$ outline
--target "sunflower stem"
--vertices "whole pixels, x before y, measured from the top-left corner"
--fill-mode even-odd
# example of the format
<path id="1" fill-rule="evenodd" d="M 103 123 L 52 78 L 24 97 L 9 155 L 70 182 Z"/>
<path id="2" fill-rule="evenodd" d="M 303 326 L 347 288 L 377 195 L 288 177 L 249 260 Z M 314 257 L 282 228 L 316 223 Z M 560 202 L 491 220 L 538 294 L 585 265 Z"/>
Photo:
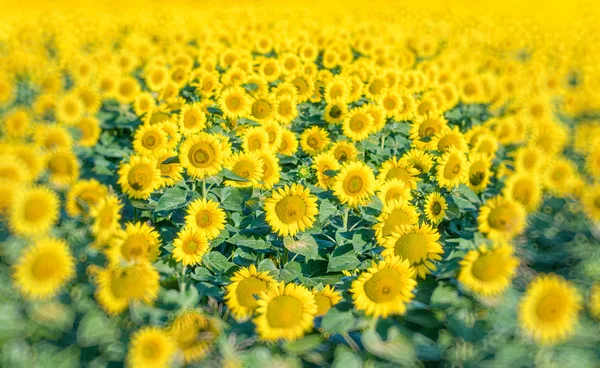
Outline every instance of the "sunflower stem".
<path id="1" fill-rule="evenodd" d="M 288 249 L 284 246 L 283 253 L 283 259 L 282 266 L 288 263 L 288 259 L 289 255 Z"/>
<path id="2" fill-rule="evenodd" d="M 202 180 L 202 198 L 206 198 L 206 184 L 205 180 Z"/>
<path id="3" fill-rule="evenodd" d="M 385 143 L 385 134 L 382 134 L 381 137 L 381 148 L 384 149 Z"/>
<path id="4" fill-rule="evenodd" d="M 196 182 L 195 178 L 192 182 L 192 189 L 191 187 L 192 192 L 195 192 L 196 190 Z"/>
<path id="5" fill-rule="evenodd" d="M 339 335 L 341 335 L 347 343 L 355 352 L 359 352 L 360 350 L 359 346 L 356 343 L 349 335 L 348 332 L 343 332 Z"/>
<path id="6" fill-rule="evenodd" d="M 346 230 L 348 230 L 348 225 L 349 209 L 350 208 L 346 207 L 343 214 L 343 228 Z"/>
<path id="7" fill-rule="evenodd" d="M 186 271 L 186 266 L 182 264 L 181 278 L 180 287 L 180 292 L 182 295 L 185 291 L 186 285 L 185 277 Z"/>

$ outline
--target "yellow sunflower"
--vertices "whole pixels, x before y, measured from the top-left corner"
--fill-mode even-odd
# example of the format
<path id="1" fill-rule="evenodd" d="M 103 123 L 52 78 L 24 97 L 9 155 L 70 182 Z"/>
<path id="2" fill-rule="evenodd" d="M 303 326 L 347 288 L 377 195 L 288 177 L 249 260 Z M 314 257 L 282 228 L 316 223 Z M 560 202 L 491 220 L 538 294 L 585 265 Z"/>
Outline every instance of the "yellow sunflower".
<path id="1" fill-rule="evenodd" d="M 40 149 L 49 151 L 56 150 L 71 150 L 73 143 L 73 138 L 67 129 L 63 126 L 52 124 L 54 125 L 43 125 L 36 127 L 34 135 L 34 142 Z"/>
<path id="2" fill-rule="evenodd" d="M 8 221 L 8 226 L 12 234 L 28 237 L 34 237 L 46 234 L 50 231 L 59 218 L 60 204 L 60 200 L 56 193 L 44 186 L 38 186 L 34 187 L 19 189 L 12 200 Z"/>
<path id="3" fill-rule="evenodd" d="M 138 199 L 147 199 L 154 191 L 160 187 L 161 183 L 161 174 L 159 169 L 157 169 L 157 162 L 156 158 L 147 156 L 131 156 L 129 163 L 122 164 L 118 172 L 119 176 L 118 183 L 121 187 L 122 191 L 131 198 Z"/>
<path id="4" fill-rule="evenodd" d="M 11 154 L 0 154 L 0 180 L 9 182 L 14 183 L 25 183 L 30 181 L 28 173 L 25 167 L 23 162 L 17 157 Z"/>
<path id="5" fill-rule="evenodd" d="M 328 103 L 325 108 L 323 115 L 323 119 L 328 123 L 333 124 L 341 124 L 346 117 L 348 112 L 347 103 L 338 98 Z"/>
<path id="6" fill-rule="evenodd" d="M 277 150 L 277 152 L 283 155 L 290 156 L 294 155 L 297 151 L 298 147 L 298 141 L 294 133 L 290 130 L 284 129 L 281 134 L 281 142 Z"/>
<path id="7" fill-rule="evenodd" d="M 238 320 L 244 320 L 249 318 L 252 314 L 257 305 L 256 301 L 260 292 L 266 292 L 269 285 L 276 281 L 266 272 L 258 272 L 255 265 L 252 264 L 248 267 L 243 267 L 239 270 L 230 278 L 231 284 L 225 286 L 225 301 L 233 316 Z"/>
<path id="8" fill-rule="evenodd" d="M 135 97 L 139 94 L 140 88 L 139 84 L 135 78 L 131 76 L 127 76 L 120 79 L 116 87 L 116 92 L 115 97 L 120 103 L 128 104 L 134 101 Z"/>
<path id="9" fill-rule="evenodd" d="M 429 149 L 427 150 L 435 149 L 433 138 L 438 134 L 440 134 L 447 125 L 447 120 L 442 116 L 438 114 L 430 114 L 432 113 L 417 117 L 411 125 L 410 133 L 409 137 L 412 141 L 414 146 L 420 149 Z"/>
<path id="10" fill-rule="evenodd" d="M 468 150 L 468 146 L 464 136 L 456 125 L 452 129 L 445 125 L 440 132 L 436 133 L 434 137 L 431 140 L 431 145 L 433 149 L 443 152 L 447 151 L 450 147 L 454 146 L 460 151 L 464 152 Z"/>
<path id="11" fill-rule="evenodd" d="M 80 173 L 80 166 L 76 155 L 71 150 L 57 150 L 46 154 L 45 157 L 46 167 L 50 173 L 49 181 L 58 188 L 66 188 L 76 181 Z"/>
<path id="12" fill-rule="evenodd" d="M 315 221 L 315 217 L 318 213 L 317 201 L 317 197 L 311 194 L 309 190 L 302 185 L 294 183 L 291 187 L 287 185 L 274 191 L 271 196 L 265 200 L 265 204 L 266 220 L 274 231 L 278 232 L 279 236 L 294 236 L 299 232 L 312 227 Z"/>
<path id="13" fill-rule="evenodd" d="M 28 299 L 46 299 L 55 296 L 75 274 L 75 261 L 67 244 L 64 240 L 44 237 L 37 240 L 27 248 L 25 248 L 13 267 L 13 281 L 16 288 Z"/>
<path id="14" fill-rule="evenodd" d="M 343 140 L 334 143 L 329 150 L 340 163 L 344 163 L 349 161 L 353 161 L 357 158 L 358 154 L 358 150 L 353 143 Z"/>
<path id="15" fill-rule="evenodd" d="M 304 130 L 300 137 L 300 145 L 304 151 L 311 156 L 314 156 L 326 150 L 330 143 L 330 139 L 328 134 L 326 130 L 317 126 L 314 126 L 305 130 Z"/>
<path id="16" fill-rule="evenodd" d="M 468 289 L 477 294 L 485 296 L 493 296 L 503 293 L 510 286 L 515 275 L 519 262 L 517 258 L 513 256 L 513 248 L 509 245 L 504 244 L 500 244 L 490 247 L 483 245 L 475 250 L 470 250 L 460 262 L 461 267 L 457 280 Z"/>
<path id="17" fill-rule="evenodd" d="M 275 154 L 269 151 L 264 150 L 258 153 L 263 162 L 263 175 L 261 179 L 262 184 L 259 183 L 258 186 L 260 188 L 269 190 L 276 184 L 280 181 L 280 173 L 281 169 L 279 165 L 279 161 Z"/>
<path id="18" fill-rule="evenodd" d="M 12 182 L 5 180 L 0 180 L 0 216 L 4 217 L 8 214 L 11 207 L 16 194 L 19 190 L 19 183 Z"/>
<path id="19" fill-rule="evenodd" d="M 80 180 L 73 185 L 68 192 L 66 197 L 65 210 L 70 217 L 75 217 L 87 214 L 92 206 L 96 204 L 107 195 L 108 191 L 107 187 L 103 185 L 95 179 L 91 179 L 87 180 Z"/>
<path id="20" fill-rule="evenodd" d="M 412 148 L 403 155 L 400 160 L 400 163 L 405 166 L 411 166 L 416 169 L 420 173 L 429 173 L 433 167 L 434 163 L 434 156 L 428 153 L 423 150 L 416 148 Z"/>
<path id="21" fill-rule="evenodd" d="M 367 138 L 371 133 L 373 128 L 374 122 L 373 116 L 368 111 L 365 107 L 360 107 L 349 110 L 342 122 L 342 131 L 346 137 L 354 141 L 361 141 Z"/>
<path id="22" fill-rule="evenodd" d="M 584 191 L 581 200 L 583 207 L 585 212 L 591 220 L 596 222 L 600 222 L 600 184 L 595 184 L 597 185 L 587 187 Z"/>
<path id="23" fill-rule="evenodd" d="M 208 242 L 204 233 L 195 228 L 188 227 L 183 229 L 178 233 L 177 237 L 173 242 L 172 256 L 176 261 L 181 263 L 185 266 L 200 264 L 203 256 L 208 250 L 209 246 Z"/>
<path id="24" fill-rule="evenodd" d="M 207 124 L 207 119 L 206 115 L 199 104 L 186 105 L 181 109 L 179 116 L 179 128 L 182 134 L 186 137 L 188 137 L 204 130 Z"/>
<path id="25" fill-rule="evenodd" d="M 326 285 L 325 287 L 319 290 L 315 288 L 312 292 L 316 302 L 317 306 L 317 311 L 315 316 L 320 317 L 326 314 L 330 309 L 332 307 L 337 304 L 342 300 L 342 296 L 340 292 L 335 290 L 332 286 Z"/>
<path id="26" fill-rule="evenodd" d="M 394 200 L 403 202 L 404 201 L 408 201 L 412 199 L 411 189 L 405 182 L 401 180 L 396 178 L 392 178 L 379 186 L 379 190 L 377 195 L 384 205 L 388 205 Z"/>
<path id="27" fill-rule="evenodd" d="M 519 234 L 523 231 L 526 225 L 526 210 L 517 202 L 504 196 L 499 196 L 488 199 L 483 206 L 479 209 L 478 222 L 478 230 L 487 235 L 488 238 L 498 241 L 507 241 Z"/>
<path id="28" fill-rule="evenodd" d="M 110 241 L 110 248 L 106 251 L 108 259 L 112 265 L 117 265 L 124 261 L 130 262 L 137 261 L 146 261 L 153 262 L 157 257 L 160 251 L 161 243 L 158 232 L 152 227 L 146 223 L 137 222 L 139 223 L 127 223 L 124 230 L 118 229 Z"/>
<path id="29" fill-rule="evenodd" d="M 121 229 L 119 221 L 121 218 L 121 211 L 123 206 L 117 197 L 113 194 L 109 194 L 90 207 L 89 213 L 92 223 L 90 228 L 92 233 L 96 239 L 96 245 L 101 246 L 107 243 L 117 231 Z"/>
<path id="30" fill-rule="evenodd" d="M 377 223 L 373 227 L 377 240 L 382 246 L 385 242 L 387 237 L 389 236 L 401 226 L 417 224 L 419 216 L 415 207 L 407 201 L 403 199 L 399 199 L 397 200 L 391 200 L 383 207 L 382 212 L 377 219 Z"/>
<path id="31" fill-rule="evenodd" d="M 487 187 L 490 181 L 490 178 L 492 174 L 491 169 L 492 162 L 490 157 L 480 153 L 476 154 L 472 154 L 469 160 L 467 185 L 476 193 L 480 193 L 484 191 Z"/>
<path id="32" fill-rule="evenodd" d="M 183 168 L 179 162 L 168 162 L 179 156 L 176 151 L 164 148 L 154 152 L 154 157 L 156 157 L 157 169 L 161 170 L 160 171 L 161 177 L 161 186 L 169 187 L 182 180 L 183 178 L 182 174 Z"/>
<path id="33" fill-rule="evenodd" d="M 378 182 L 382 184 L 392 179 L 396 179 L 400 180 L 413 190 L 417 188 L 417 183 L 420 179 L 418 176 L 420 172 L 409 164 L 397 159 L 395 156 L 383 162 L 379 169 L 379 173 L 377 177 Z"/>
<path id="34" fill-rule="evenodd" d="M 165 331 L 156 327 L 146 326 L 132 334 L 131 339 L 126 358 L 128 367 L 135 368 L 166 368 L 170 366 L 176 351 L 176 346 L 175 342 L 169 334 Z"/>
<path id="35" fill-rule="evenodd" d="M 277 101 L 273 98 L 266 94 L 260 94 L 253 97 L 252 100 L 250 110 L 250 114 L 249 118 L 259 122 L 264 121 L 268 121 L 275 118 L 274 117 L 277 106 Z"/>
<path id="36" fill-rule="evenodd" d="M 270 144 L 269 135 L 265 128 L 261 126 L 257 126 L 255 127 L 250 127 L 244 130 L 244 134 L 242 142 L 242 145 L 244 152 L 256 152 L 264 150 L 269 150 L 274 149 Z"/>
<path id="37" fill-rule="evenodd" d="M 528 286 L 520 302 L 518 318 L 523 331 L 537 342 L 544 345 L 552 345 L 566 340 L 573 334 L 578 321 L 578 314 L 581 308 L 581 299 L 574 285 L 560 276 L 551 274 L 537 276 Z"/>
<path id="38" fill-rule="evenodd" d="M 140 155 L 151 155 L 158 150 L 166 148 L 167 144 L 167 134 L 160 127 L 156 125 L 141 125 L 136 131 L 133 142 L 133 147 L 135 152 Z"/>
<path id="39" fill-rule="evenodd" d="M 444 219 L 446 211 L 448 207 L 447 203 L 444 197 L 437 192 L 431 192 L 426 198 L 424 206 L 424 212 L 427 218 L 431 224 L 436 225 L 440 223 Z"/>
<path id="40" fill-rule="evenodd" d="M 224 90 L 221 95 L 219 100 L 219 104 L 223 113 L 227 118 L 232 119 L 237 119 L 246 115 L 250 112 L 251 103 L 243 88 L 241 87 L 229 87 Z"/>
<path id="41" fill-rule="evenodd" d="M 376 318 L 381 317 L 385 318 L 391 315 L 403 315 L 406 311 L 406 306 L 414 297 L 413 291 L 417 283 L 414 278 L 414 269 L 410 266 L 408 261 L 396 256 L 389 256 L 377 263 L 373 261 L 371 268 L 359 274 L 358 278 L 353 282 L 350 290 L 354 303 L 356 309 L 364 311 L 367 316 L 372 316 Z"/>
<path id="42" fill-rule="evenodd" d="M 276 341 L 280 339 L 290 341 L 296 340 L 312 329 L 313 325 L 313 321 L 318 309 L 313 294 L 304 286 L 280 282 L 271 284 L 266 292 L 260 292 L 256 310 L 257 316 L 253 320 L 256 326 L 257 333 L 263 341 Z"/>
<path id="43" fill-rule="evenodd" d="M 190 203 L 187 209 L 185 218 L 186 226 L 197 231 L 205 236 L 207 240 L 211 240 L 217 237 L 221 231 L 225 228 L 226 218 L 226 212 L 221 208 L 219 208 L 219 203 L 209 199 L 199 198 Z"/>
<path id="44" fill-rule="evenodd" d="M 149 262 L 142 261 L 120 265 L 113 265 L 107 268 L 99 270 L 95 277 L 96 288 L 95 297 L 98 302 L 107 313 L 113 315 L 119 314 L 129 307 L 130 302 L 141 302 L 147 304 L 152 304 L 157 297 L 160 288 L 159 281 L 159 274 Z"/>
<path id="45" fill-rule="evenodd" d="M 282 140 L 282 136 L 283 128 L 277 121 L 269 120 L 271 121 L 262 122 L 261 125 L 268 134 L 268 143 L 271 151 L 276 151 L 280 147 Z"/>
<path id="46" fill-rule="evenodd" d="M 275 116 L 276 120 L 283 124 L 287 124 L 292 122 L 296 118 L 298 114 L 296 97 L 287 93 L 277 97 L 277 103 L 275 109 Z"/>
<path id="47" fill-rule="evenodd" d="M 183 355 L 183 359 L 185 363 L 191 363 L 201 361 L 205 356 L 209 354 L 216 340 L 221 335 L 221 329 L 216 319 L 205 315 L 200 310 L 185 310 L 175 318 L 169 327 L 168 331 L 175 343 L 177 348 Z"/>
<path id="48" fill-rule="evenodd" d="M 313 158 L 313 162 L 312 167 L 315 169 L 317 178 L 317 186 L 318 186 L 324 189 L 330 189 L 334 181 L 335 174 L 331 175 L 332 173 L 327 174 L 326 172 L 336 171 L 340 169 L 341 166 L 338 161 L 331 152 L 324 152 L 317 155 Z"/>
<path id="49" fill-rule="evenodd" d="M 572 192 L 574 180 L 578 172 L 577 168 L 573 162 L 563 157 L 559 157 L 551 160 L 547 165 L 542 177 L 544 186 L 552 193 L 562 197 Z"/>
<path id="50" fill-rule="evenodd" d="M 585 166 L 586 170 L 596 178 L 600 180 L 600 146 L 596 145 L 596 147 L 592 149 L 589 153 L 586 158 Z"/>
<path id="51" fill-rule="evenodd" d="M 454 147 L 452 147 L 438 159 L 436 170 L 436 178 L 439 185 L 450 189 L 458 186 L 459 184 L 467 182 L 469 174 L 469 165 L 465 154 Z"/>
<path id="52" fill-rule="evenodd" d="M 101 131 L 100 123 L 98 119 L 94 117 L 82 117 L 74 126 L 78 131 L 80 135 L 77 144 L 82 147 L 91 147 L 95 146 L 99 139 Z"/>
<path id="53" fill-rule="evenodd" d="M 373 171 L 364 163 L 360 161 L 345 163 L 340 172 L 335 178 L 332 188 L 336 196 L 342 204 L 347 204 L 351 207 L 356 207 L 360 205 L 365 205 L 370 202 L 371 197 L 374 193 L 376 185 L 376 181 Z"/>
<path id="54" fill-rule="evenodd" d="M 59 122 L 63 122 L 69 124 L 74 123 L 80 119 L 84 112 L 84 105 L 82 101 L 73 92 L 64 96 L 58 100 L 56 108 L 56 117 Z"/>
<path id="55" fill-rule="evenodd" d="M 20 144 L 16 145 L 11 145 L 10 153 L 18 158 L 18 160 L 11 160 L 11 162 L 16 162 L 20 164 L 19 160 L 24 163 L 24 167 L 27 172 L 29 181 L 33 181 L 37 179 L 40 175 L 43 169 L 44 163 L 44 159 L 36 147 L 32 144 Z M 0 162 L 4 162 L 1 159 Z"/>
<path id="56" fill-rule="evenodd" d="M 528 145 L 517 149 L 514 153 L 514 166 L 516 171 L 527 172 L 533 174 L 537 174 L 541 173 L 546 165 L 546 154 L 538 147 L 534 145 Z"/>
<path id="57" fill-rule="evenodd" d="M 182 144 L 179 151 L 179 159 L 181 166 L 187 170 L 188 174 L 194 178 L 203 179 L 218 174 L 221 170 L 224 162 L 223 151 L 223 146 L 215 136 L 204 132 L 188 137 Z"/>
<path id="58" fill-rule="evenodd" d="M 225 167 L 237 175 L 247 180 L 248 181 L 225 180 L 224 184 L 228 186 L 237 187 L 250 187 L 256 185 L 258 185 L 264 175 L 264 163 L 257 152 L 242 153 L 244 152 L 239 152 L 230 156 L 225 165 Z"/>
<path id="59" fill-rule="evenodd" d="M 540 206 L 542 198 L 542 191 L 541 184 L 537 175 L 525 172 L 517 172 L 506 181 L 502 193 L 505 196 L 521 204 L 529 212 L 536 211 Z"/>
<path id="60" fill-rule="evenodd" d="M 150 92 L 142 92 L 136 96 L 134 101 L 133 106 L 134 111 L 137 116 L 141 117 L 147 113 L 151 112 L 156 106 L 156 102 L 153 96 Z"/>
<path id="61" fill-rule="evenodd" d="M 421 225 L 398 225 L 386 239 L 384 243 L 385 250 L 382 252 L 382 256 L 398 256 L 410 263 L 420 278 L 425 279 L 427 275 L 436 270 L 435 261 L 441 260 L 441 256 L 444 252 L 439 242 L 440 234 L 428 224 Z"/>

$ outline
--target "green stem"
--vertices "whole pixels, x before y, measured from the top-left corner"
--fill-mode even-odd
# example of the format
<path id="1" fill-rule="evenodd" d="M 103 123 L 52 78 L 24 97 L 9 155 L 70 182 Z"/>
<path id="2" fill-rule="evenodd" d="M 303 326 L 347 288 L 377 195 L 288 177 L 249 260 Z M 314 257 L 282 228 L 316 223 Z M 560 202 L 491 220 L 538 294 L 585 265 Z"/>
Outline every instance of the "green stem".
<path id="1" fill-rule="evenodd" d="M 191 187 L 192 192 L 195 192 L 196 190 L 196 180 L 194 180 L 196 179 L 192 180 L 192 189 Z"/>
<path id="2" fill-rule="evenodd" d="M 180 286 L 180 292 L 182 295 L 185 291 L 186 285 L 185 277 L 186 271 L 186 266 L 182 264 L 182 268 Z"/>
<path id="3" fill-rule="evenodd" d="M 287 248 L 284 245 L 283 254 L 283 258 L 282 267 L 286 264 L 288 263 L 289 252 Z"/>
<path id="4" fill-rule="evenodd" d="M 203 179 L 202 182 L 202 198 L 206 198 L 207 191 L 206 190 L 206 183 Z"/>
<path id="5" fill-rule="evenodd" d="M 348 230 L 348 225 L 349 209 L 350 208 L 346 207 L 343 214 L 343 228 L 346 230 Z"/>
<path id="6" fill-rule="evenodd" d="M 381 148 L 383 149 L 385 145 L 385 134 L 382 134 L 381 137 Z"/>

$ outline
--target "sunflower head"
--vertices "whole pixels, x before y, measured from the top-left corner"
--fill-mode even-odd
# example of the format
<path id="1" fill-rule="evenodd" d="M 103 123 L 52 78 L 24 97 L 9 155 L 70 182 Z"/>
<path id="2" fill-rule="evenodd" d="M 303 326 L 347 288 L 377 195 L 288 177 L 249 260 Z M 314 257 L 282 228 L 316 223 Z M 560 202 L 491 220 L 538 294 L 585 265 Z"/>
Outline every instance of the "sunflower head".
<path id="1" fill-rule="evenodd" d="M 294 236 L 299 232 L 311 227 L 315 221 L 318 210 L 316 202 L 317 198 L 306 188 L 299 184 L 292 184 L 292 186 L 285 186 L 274 191 L 271 197 L 265 201 L 265 205 L 266 219 L 272 229 L 278 232 L 280 236 Z"/>
<path id="2" fill-rule="evenodd" d="M 119 171 L 119 177 L 118 182 L 123 190 L 130 198 L 141 199 L 147 199 L 161 184 L 160 171 L 157 167 L 157 163 L 156 158 L 148 156 L 132 156 L 129 162 L 122 165 Z"/>
<path id="3" fill-rule="evenodd" d="M 503 292 L 509 287 L 516 272 L 516 269 L 519 263 L 517 258 L 513 257 L 513 248 L 509 245 L 503 244 L 499 244 L 492 247 L 482 245 L 478 249 L 469 251 L 460 263 L 461 269 L 459 273 L 458 280 L 468 289 L 477 294 L 487 296 L 491 296 L 499 294 Z"/>
<path id="4" fill-rule="evenodd" d="M 127 357 L 127 362 L 130 367 L 164 367 L 168 366 L 172 359 L 176 350 L 176 344 L 168 332 L 156 327 L 146 326 L 137 331 L 132 335 Z"/>
<path id="5" fill-rule="evenodd" d="M 347 204 L 351 207 L 356 207 L 359 205 L 364 205 L 369 202 L 375 190 L 376 182 L 373 172 L 367 165 L 359 161 L 346 163 L 335 178 L 332 187 L 334 193 L 342 203 Z"/>

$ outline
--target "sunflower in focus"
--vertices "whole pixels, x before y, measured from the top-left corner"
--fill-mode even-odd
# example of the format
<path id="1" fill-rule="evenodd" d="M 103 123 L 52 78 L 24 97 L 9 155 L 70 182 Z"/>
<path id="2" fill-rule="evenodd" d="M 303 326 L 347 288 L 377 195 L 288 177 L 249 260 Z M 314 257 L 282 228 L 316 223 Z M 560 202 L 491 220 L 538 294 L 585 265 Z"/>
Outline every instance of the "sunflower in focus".
<path id="1" fill-rule="evenodd" d="M 331 152 L 324 152 L 317 155 L 313 158 L 312 168 L 315 169 L 317 178 L 317 186 L 318 186 L 324 189 L 328 189 L 332 187 L 336 173 L 339 170 L 341 166 L 338 161 Z"/>
<path id="2" fill-rule="evenodd" d="M 219 100 L 219 104 L 225 116 L 230 119 L 237 119 L 245 115 L 249 112 L 251 105 L 250 101 L 246 94 L 244 89 L 240 87 L 229 87 L 223 91 L 221 95 Z"/>
<path id="3" fill-rule="evenodd" d="M 225 287 L 226 292 L 224 298 L 226 303 L 234 317 L 238 320 L 244 320 L 250 317 L 257 305 L 256 301 L 260 292 L 266 292 L 269 285 L 276 281 L 266 272 L 258 272 L 256 266 L 252 264 L 248 267 L 243 267 L 234 273 L 230 279 L 231 283 Z"/>
<path id="4" fill-rule="evenodd" d="M 192 229 L 196 229 L 199 233 L 204 235 L 208 241 L 217 237 L 221 231 L 225 228 L 226 218 L 226 214 L 224 210 L 219 207 L 219 203 L 212 200 L 201 198 L 190 203 L 187 209 L 185 218 L 186 226 Z"/>
<path id="5" fill-rule="evenodd" d="M 294 155 L 297 151 L 298 147 L 298 141 L 294 133 L 289 130 L 283 129 L 281 135 L 281 142 L 278 148 L 277 147 L 277 152 L 283 155 L 290 156 Z"/>
<path id="6" fill-rule="evenodd" d="M 132 368 L 165 368 L 170 366 L 172 360 L 176 350 L 176 346 L 175 342 L 169 334 L 165 331 L 156 327 L 146 326 L 132 334 L 130 343 L 127 354 L 127 365 Z"/>
<path id="7" fill-rule="evenodd" d="M 133 142 L 133 147 L 136 153 L 143 156 L 146 155 L 153 155 L 153 153 L 167 146 L 167 134 L 157 125 L 141 125 L 136 131 Z"/>
<path id="8" fill-rule="evenodd" d="M 361 141 L 366 139 L 372 132 L 374 121 L 373 117 L 364 107 L 351 109 L 346 115 L 342 122 L 342 130 L 345 136 L 354 141 Z"/>
<path id="9" fill-rule="evenodd" d="M 179 151 L 179 160 L 182 167 L 186 169 L 187 173 L 194 178 L 203 179 L 218 174 L 221 170 L 224 161 L 223 152 L 223 147 L 220 141 L 213 135 L 203 132 L 189 137 L 181 144 Z"/>
<path id="10" fill-rule="evenodd" d="M 275 341 L 280 340 L 292 341 L 301 337 L 313 328 L 313 321 L 318 309 L 313 294 L 304 286 L 280 282 L 271 284 L 266 292 L 262 291 L 257 302 L 256 315 L 253 321 L 256 326 L 257 332 L 262 340 L 267 341 Z"/>
<path id="11" fill-rule="evenodd" d="M 436 179 L 441 187 L 445 187 L 450 189 L 458 186 L 458 185 L 467 181 L 469 177 L 469 164 L 465 154 L 454 147 L 452 147 L 438 159 L 436 170 Z"/>
<path id="12" fill-rule="evenodd" d="M 246 153 L 242 152 L 238 152 L 229 157 L 225 165 L 225 167 L 241 178 L 245 179 L 245 181 L 237 180 L 225 180 L 224 184 L 228 186 L 239 187 L 252 187 L 250 186 L 258 185 L 264 175 L 264 163 L 258 154 L 255 152 Z"/>
<path id="13" fill-rule="evenodd" d="M 204 254 L 208 251 L 209 245 L 204 234 L 197 229 L 193 228 L 185 228 L 178 233 L 177 237 L 173 242 L 172 256 L 176 261 L 181 263 L 185 266 L 196 265 L 200 263 Z"/>
<path id="14" fill-rule="evenodd" d="M 182 109 L 179 115 L 179 128 L 182 134 L 187 137 L 203 131 L 206 126 L 207 122 L 206 114 L 202 110 L 199 104 L 192 104 L 190 105 L 185 105 Z"/>
<path id="15" fill-rule="evenodd" d="M 299 232 L 311 227 L 315 221 L 315 217 L 318 213 L 317 200 L 316 196 L 312 195 L 308 189 L 299 184 L 292 184 L 292 186 L 285 186 L 274 191 L 270 198 L 266 199 L 265 204 L 266 219 L 270 226 L 275 231 L 281 236 L 294 236 Z"/>
<path id="16" fill-rule="evenodd" d="M 327 131 L 322 128 L 315 126 L 307 129 L 301 134 L 300 139 L 300 146 L 305 152 L 311 156 L 314 156 L 326 150 L 330 143 L 330 139 Z"/>
<path id="17" fill-rule="evenodd" d="M 502 244 L 490 247 L 483 245 L 475 250 L 470 250 L 460 262 L 461 268 L 457 280 L 468 289 L 477 294 L 485 296 L 492 296 L 500 294 L 506 290 L 511 284 L 516 272 L 519 262 L 513 255 L 513 249 L 510 245 Z"/>
<path id="18" fill-rule="evenodd" d="M 281 175 L 280 177 L 281 168 L 279 164 L 279 159 L 270 151 L 265 150 L 258 152 L 258 154 L 263 163 L 263 175 L 261 179 L 262 184 L 259 183 L 258 186 L 260 188 L 269 190 L 276 184 L 280 181 Z"/>
<path id="19" fill-rule="evenodd" d="M 364 205 L 371 201 L 371 196 L 375 193 L 376 181 L 373 171 L 363 162 L 358 161 L 348 163 L 343 166 L 338 175 L 334 178 L 334 182 L 332 188 L 336 196 L 342 204 L 347 204 L 351 207 L 356 207 L 360 205 Z"/>
<path id="20" fill-rule="evenodd" d="M 537 342 L 544 345 L 552 345 L 566 340 L 573 334 L 578 321 L 578 314 L 581 308 L 581 299 L 574 285 L 560 276 L 553 274 L 537 276 L 528 286 L 520 302 L 518 309 L 518 317 L 522 330 Z"/>
<path id="21" fill-rule="evenodd" d="M 331 308 L 337 304 L 343 299 L 341 293 L 337 291 L 330 285 L 326 285 L 325 287 L 319 290 L 315 288 L 312 292 L 316 302 L 317 306 L 317 311 L 315 316 L 320 317 L 326 314 Z"/>
<path id="22" fill-rule="evenodd" d="M 130 198 L 139 199 L 147 199 L 154 191 L 160 187 L 161 183 L 161 174 L 159 169 L 157 169 L 156 158 L 147 156 L 132 156 L 128 163 L 122 164 L 118 172 L 119 176 L 118 183 L 121 187 L 122 191 L 127 194 Z"/>
<path id="23" fill-rule="evenodd" d="M 265 128 L 261 126 L 254 127 L 250 127 L 244 130 L 243 142 L 242 145 L 244 152 L 258 152 L 264 150 L 270 150 L 274 147 L 271 147 L 269 135 Z"/>
<path id="24" fill-rule="evenodd" d="M 179 162 L 174 162 L 178 157 L 177 153 L 178 152 L 164 148 L 153 153 L 155 158 L 156 156 L 157 167 L 160 171 L 161 175 L 161 186 L 169 187 L 174 185 L 183 179 L 182 172 L 183 172 L 183 168 Z"/>
<path id="25" fill-rule="evenodd" d="M 417 283 L 414 278 L 414 269 L 410 266 L 408 261 L 404 260 L 396 256 L 389 256 L 379 262 L 373 261 L 372 266 L 368 269 L 360 274 L 357 279 L 353 282 L 350 290 L 354 303 L 356 309 L 364 311 L 367 316 L 386 318 L 391 315 L 403 315 L 406 311 L 406 306 L 414 297 L 413 291 Z"/>
<path id="26" fill-rule="evenodd" d="M 427 218 L 431 224 L 436 225 L 440 223 L 445 217 L 445 212 L 448 208 L 447 202 L 444 197 L 437 192 L 433 192 L 427 196 L 425 201 L 424 208 L 424 212 Z"/>
<path id="27" fill-rule="evenodd" d="M 14 284 L 21 292 L 26 297 L 30 299 L 45 299 L 50 298 L 57 294 L 75 274 L 75 260 L 72 256 L 69 247 L 65 241 L 61 239 L 42 237 L 23 250 L 21 255 L 15 264 L 13 270 L 13 280 Z"/>
<path id="28" fill-rule="evenodd" d="M 391 235 L 399 227 L 407 225 L 412 225 L 418 223 L 419 216 L 416 208 L 407 201 L 402 199 L 389 201 L 383 208 L 380 215 L 377 219 L 377 223 L 373 227 L 378 242 L 383 245 L 387 237 Z"/>
<path id="29" fill-rule="evenodd" d="M 383 184 L 388 181 L 393 179 L 397 179 L 405 183 L 405 185 L 409 187 L 413 190 L 417 188 L 417 182 L 421 179 L 418 177 L 419 171 L 410 164 L 398 159 L 397 157 L 392 157 L 381 164 L 377 178 L 379 184 Z"/>

